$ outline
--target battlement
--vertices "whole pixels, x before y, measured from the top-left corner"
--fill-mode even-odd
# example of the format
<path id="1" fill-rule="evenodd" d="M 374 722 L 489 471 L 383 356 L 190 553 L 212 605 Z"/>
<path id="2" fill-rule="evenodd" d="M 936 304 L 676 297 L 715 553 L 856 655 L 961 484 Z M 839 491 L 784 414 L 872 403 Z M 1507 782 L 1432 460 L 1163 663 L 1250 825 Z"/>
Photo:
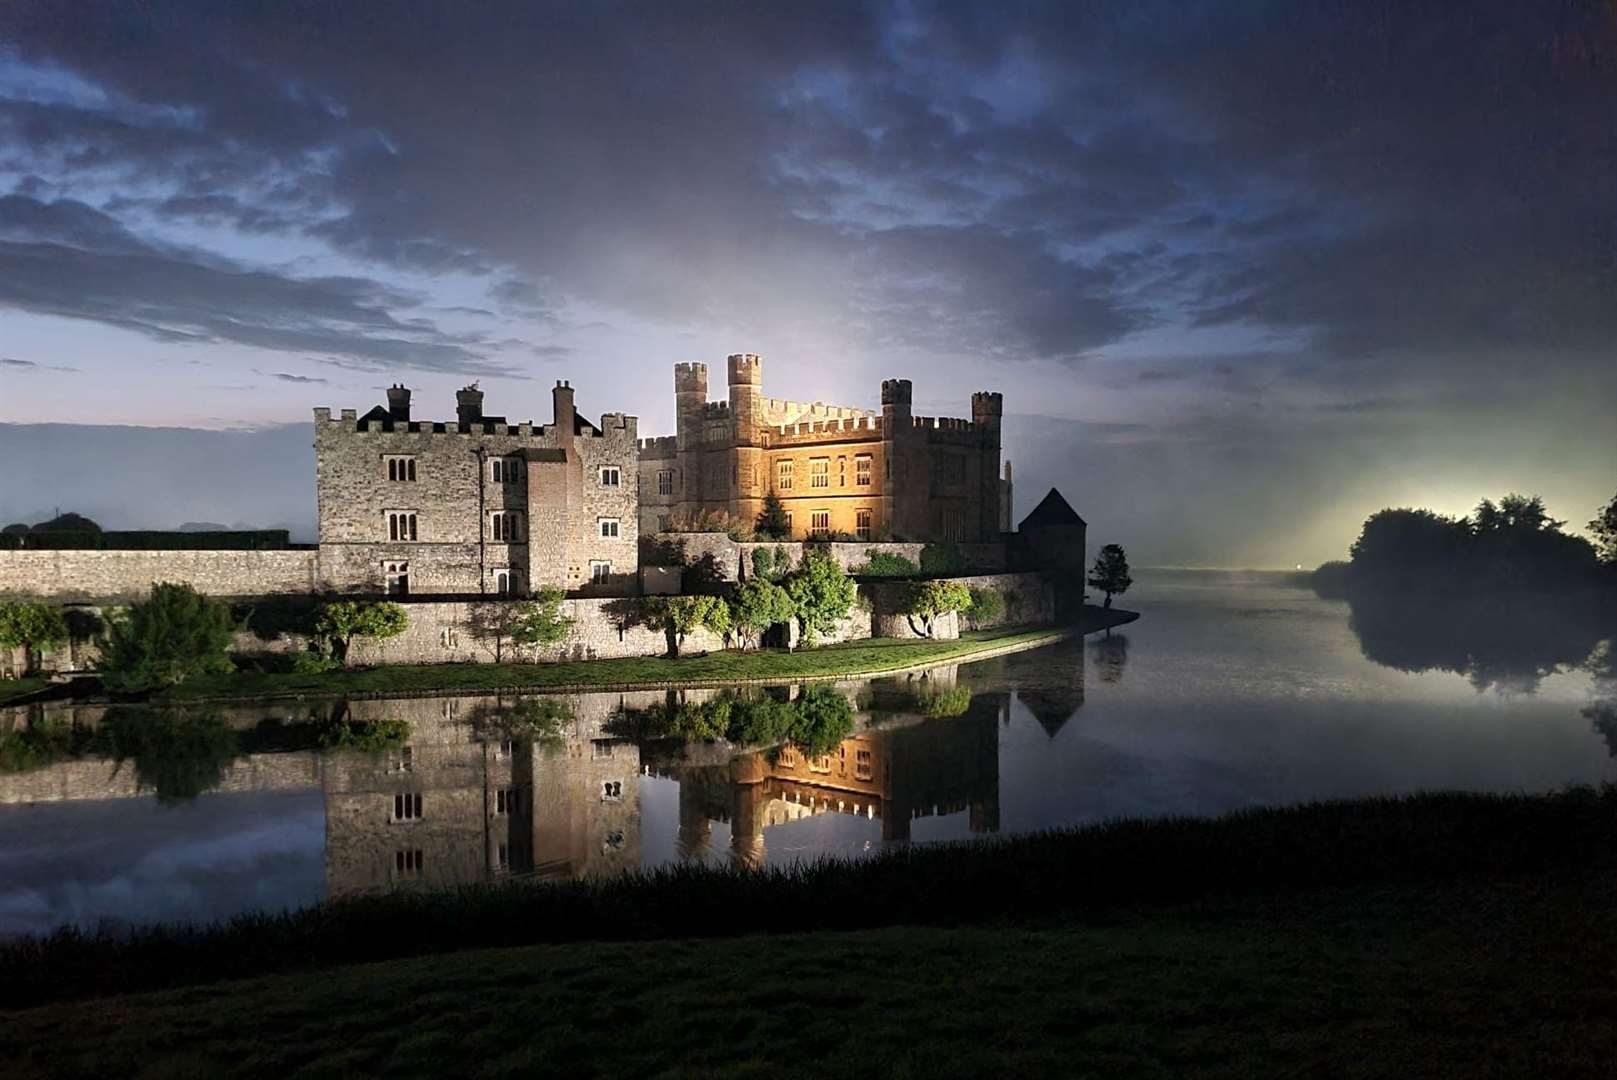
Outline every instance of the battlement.
<path id="1" fill-rule="evenodd" d="M 881 401 L 884 406 L 893 405 L 909 406 L 912 402 L 913 390 L 911 379 L 888 379 L 882 381 L 881 390 Z"/>
<path id="2" fill-rule="evenodd" d="M 422 421 L 394 422 L 378 420 L 359 420 L 355 409 L 342 409 L 337 420 L 332 418 L 330 408 L 318 407 L 313 410 L 316 425 L 328 425 L 332 430 L 360 435 L 425 436 L 458 436 L 468 438 L 480 436 L 496 436 L 529 439 L 546 444 L 554 441 L 557 433 L 555 424 L 536 424 L 531 421 L 515 424 L 492 420 L 479 420 L 468 425 L 468 430 L 463 431 L 458 421 Z M 636 437 L 638 417 L 619 413 L 603 414 L 599 430 L 586 430 L 575 437 L 582 438 Z"/>
<path id="3" fill-rule="evenodd" d="M 911 425 L 913 429 L 923 432 L 928 441 L 958 444 L 977 444 L 980 440 L 985 429 L 976 422 L 960 418 L 915 416 L 911 418 Z"/>
<path id="4" fill-rule="evenodd" d="M 706 398 L 708 379 L 708 369 L 706 363 L 692 362 L 690 363 L 676 363 L 675 368 L 675 393 L 700 393 Z"/>
<path id="5" fill-rule="evenodd" d="M 774 425 L 765 429 L 766 443 L 771 447 L 823 441 L 879 439 L 883 428 L 882 417 L 867 414 L 862 416 L 799 422 L 794 424 Z"/>
<path id="6" fill-rule="evenodd" d="M 1001 416 L 1003 412 L 1003 394 L 999 392 L 979 391 L 972 395 L 972 409 L 974 417 L 985 416 Z"/>
<path id="7" fill-rule="evenodd" d="M 637 443 L 643 457 L 663 458 L 674 456 L 677 452 L 677 445 L 678 441 L 676 436 L 662 436 L 640 439 Z"/>
<path id="8" fill-rule="evenodd" d="M 729 385 L 762 385 L 762 358 L 755 354 L 732 354 L 727 359 Z"/>

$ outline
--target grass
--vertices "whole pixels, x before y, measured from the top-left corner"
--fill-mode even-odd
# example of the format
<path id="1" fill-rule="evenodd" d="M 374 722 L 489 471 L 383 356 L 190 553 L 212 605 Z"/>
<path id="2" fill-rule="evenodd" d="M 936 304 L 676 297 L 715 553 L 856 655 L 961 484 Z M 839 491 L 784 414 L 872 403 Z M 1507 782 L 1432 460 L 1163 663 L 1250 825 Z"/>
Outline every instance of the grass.
<path id="1" fill-rule="evenodd" d="M 381 693 L 609 687 L 679 684 L 713 685 L 740 681 L 874 675 L 906 667 L 963 660 L 979 652 L 1036 642 L 1062 632 L 1055 627 L 1023 628 L 967 632 L 957 641 L 871 639 L 797 651 L 724 652 L 678 658 L 634 657 L 536 664 L 476 664 L 402 665 L 306 674 L 241 672 L 191 680 L 160 695 L 156 700 L 177 701 L 243 697 L 262 698 L 365 692 Z"/>
<path id="2" fill-rule="evenodd" d="M 1215 820 L 1133 821 L 970 844 L 911 846 L 859 862 L 826 861 L 755 872 L 682 866 L 615 878 L 543 884 L 520 881 L 443 893 L 401 893 L 346 900 L 290 914 L 244 916 L 217 926 L 147 928 L 127 937 L 73 932 L 0 944 L 0 1008 L 21 1008 L 53 1000 L 158 989 L 235 978 L 241 974 L 304 971 L 436 953 L 587 941 L 722 938 L 759 932 L 861 931 L 889 927 L 985 925 L 1005 920 L 1102 921 L 1118 910 L 1266 898 L 1311 891 L 1390 888 L 1405 895 L 1483 882 L 1617 871 L 1617 787 L 1544 796 L 1427 795 L 1250 811 Z"/>
<path id="3" fill-rule="evenodd" d="M 1170 1077 L 1328 1076 L 1355 1077 L 1608 1077 L 1617 1044 L 1617 898 L 1593 869 L 1548 883 L 1537 879 L 1317 890 L 1259 903 L 1209 902 L 1066 921 L 810 933 L 783 931 L 721 940 L 590 943 L 479 951 L 0 1013 L 0 1057 L 13 1080 L 56 1075 L 340 1077 L 358 1075 L 506 1077 L 537 1075 L 615 1076 Z"/>
<path id="4" fill-rule="evenodd" d="M 49 685 L 49 681 L 43 677 L 35 676 L 27 676 L 19 679 L 0 681 L 0 705 L 35 693 Z"/>

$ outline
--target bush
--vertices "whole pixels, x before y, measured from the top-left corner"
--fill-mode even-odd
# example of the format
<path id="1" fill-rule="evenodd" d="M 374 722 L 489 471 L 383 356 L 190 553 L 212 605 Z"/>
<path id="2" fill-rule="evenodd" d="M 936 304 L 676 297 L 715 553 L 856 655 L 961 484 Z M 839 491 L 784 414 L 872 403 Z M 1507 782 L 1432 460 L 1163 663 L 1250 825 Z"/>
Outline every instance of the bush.
<path id="1" fill-rule="evenodd" d="M 325 673 L 339 668 L 341 664 L 333 658 L 313 649 L 304 649 L 292 654 L 289 666 L 290 673 L 301 675 L 313 675 Z"/>
<path id="2" fill-rule="evenodd" d="M 775 576 L 775 564 L 773 550 L 767 547 L 760 547 L 753 550 L 751 558 L 753 576 L 767 580 L 773 580 Z"/>
<path id="3" fill-rule="evenodd" d="M 920 552 L 920 570 L 924 575 L 941 577 L 960 573 L 965 567 L 965 558 L 959 546 L 952 542 L 928 543 Z"/>
<path id="4" fill-rule="evenodd" d="M 898 613 L 908 616 L 912 629 L 922 637 L 933 637 L 936 630 L 936 620 L 947 613 L 969 611 L 973 599 L 966 586 L 954 581 L 933 580 L 917 583 L 911 587 Z"/>
<path id="5" fill-rule="evenodd" d="M 199 594 L 188 584 L 156 583 L 146 600 L 134 602 L 123 616 L 108 616 L 100 643 L 101 656 L 98 666 L 108 690 L 124 693 L 144 692 L 171 686 L 193 677 L 233 671 L 228 654 L 235 628 L 226 604 Z"/>
<path id="6" fill-rule="evenodd" d="M 813 644 L 820 636 L 834 631 L 839 621 L 846 617 L 857 596 L 857 585 L 828 553 L 807 550 L 801 566 L 786 579 L 785 586 L 793 604 L 806 643 Z"/>
<path id="7" fill-rule="evenodd" d="M 323 725 L 318 736 L 319 745 L 323 748 L 361 752 L 378 752 L 399 747 L 408 741 L 412 730 L 410 721 L 399 718 L 385 718 L 372 721 L 332 720 Z"/>
<path id="8" fill-rule="evenodd" d="M 24 649 L 24 675 L 30 674 L 36 669 L 39 655 L 53 651 L 69 640 L 69 631 L 66 620 L 60 610 L 38 601 L 0 601 L 0 647 Z"/>
<path id="9" fill-rule="evenodd" d="M 864 564 L 854 570 L 856 576 L 880 578 L 907 578 L 916 576 L 920 570 L 917 564 L 899 553 L 879 550 L 871 553 Z"/>
<path id="10" fill-rule="evenodd" d="M 794 617 L 795 607 L 792 599 L 785 589 L 771 581 L 755 577 L 743 583 L 736 591 L 730 602 L 730 619 L 744 649 L 774 625 L 788 621 Z"/>
<path id="11" fill-rule="evenodd" d="M 981 587 L 973 587 L 968 590 L 970 599 L 969 612 L 973 629 L 979 629 L 997 621 L 1004 615 L 1006 606 L 1004 597 L 996 589 Z"/>

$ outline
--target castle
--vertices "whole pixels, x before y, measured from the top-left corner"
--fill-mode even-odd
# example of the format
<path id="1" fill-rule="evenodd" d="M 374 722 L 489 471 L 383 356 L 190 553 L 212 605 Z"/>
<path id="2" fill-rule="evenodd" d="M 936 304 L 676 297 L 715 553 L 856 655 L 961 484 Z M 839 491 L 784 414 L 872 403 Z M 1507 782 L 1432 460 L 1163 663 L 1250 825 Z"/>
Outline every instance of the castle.
<path id="1" fill-rule="evenodd" d="M 399 385 L 388 389 L 388 403 L 359 416 L 349 408 L 333 419 L 329 408 L 314 409 L 320 569 L 326 588 L 349 592 L 444 595 L 521 595 L 547 585 L 582 595 L 632 593 L 637 589 L 639 520 L 636 417 L 605 413 L 598 426 L 577 413 L 571 384 L 559 381 L 553 390 L 553 422 L 544 426 L 483 414 L 484 393 L 474 384 L 458 392 L 455 422 L 420 422 L 411 418 L 411 391 Z"/>
<path id="2" fill-rule="evenodd" d="M 785 509 L 793 538 L 932 541 L 989 541 L 1010 530 L 1011 472 L 1008 463 L 1000 473 L 1002 394 L 987 392 L 973 394 L 971 420 L 912 416 L 912 382 L 901 378 L 882 382 L 880 411 L 767 398 L 762 391 L 763 360 L 751 353 L 728 357 L 728 400 L 709 402 L 707 365 L 687 362 L 675 365 L 676 435 L 640 442 L 640 531 L 648 534 L 716 515 L 750 526 L 763 510 L 766 494 L 775 493 Z"/>

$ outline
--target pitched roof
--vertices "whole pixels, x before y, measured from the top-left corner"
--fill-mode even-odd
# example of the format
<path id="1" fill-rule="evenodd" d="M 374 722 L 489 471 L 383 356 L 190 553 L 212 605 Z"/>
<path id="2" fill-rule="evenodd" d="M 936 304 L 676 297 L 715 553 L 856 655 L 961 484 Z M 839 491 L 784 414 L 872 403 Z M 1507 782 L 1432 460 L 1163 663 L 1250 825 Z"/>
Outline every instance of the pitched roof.
<path id="1" fill-rule="evenodd" d="M 1047 495 L 1021 522 L 1019 530 L 1025 530 L 1029 527 L 1087 525 L 1084 521 L 1073 509 L 1057 489 L 1051 488 Z"/>

